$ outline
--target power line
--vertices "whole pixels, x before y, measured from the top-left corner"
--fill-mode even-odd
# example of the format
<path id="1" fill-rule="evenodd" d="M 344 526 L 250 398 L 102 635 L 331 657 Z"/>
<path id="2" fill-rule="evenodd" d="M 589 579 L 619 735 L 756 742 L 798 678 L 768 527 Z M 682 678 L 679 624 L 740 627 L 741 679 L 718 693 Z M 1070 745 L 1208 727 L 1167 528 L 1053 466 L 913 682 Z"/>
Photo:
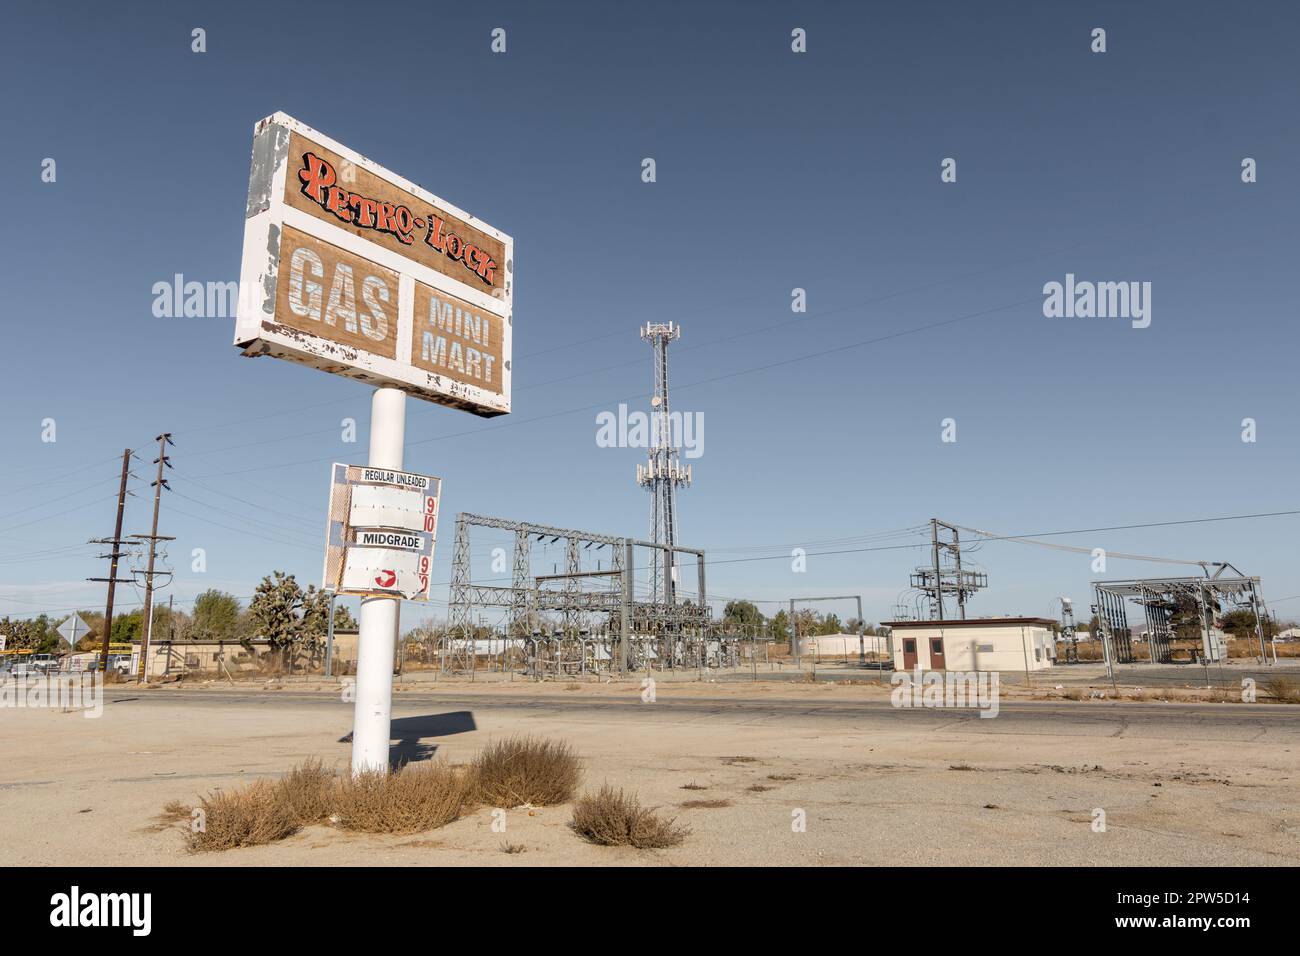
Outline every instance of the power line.
<path id="1" fill-rule="evenodd" d="M 280 539 L 256 533 L 245 528 L 234 527 L 202 516 L 183 511 L 173 506 L 172 511 L 178 514 L 238 533 L 245 536 L 260 539 L 274 544 L 319 552 L 320 546 L 310 546 L 304 543 Z"/>
<path id="2" fill-rule="evenodd" d="M 204 507 L 238 518 L 245 518 L 246 516 L 238 512 L 215 505 L 173 490 L 176 496 Z M 313 537 L 315 536 L 299 528 L 276 524 L 260 517 L 256 520 L 258 527 L 276 529 L 285 533 L 299 535 L 306 537 Z"/>
<path id="3" fill-rule="evenodd" d="M 0 533 L 7 533 L 15 529 L 24 527 L 41 522 L 51 520 L 91 506 L 106 500 L 116 499 L 117 494 L 107 495 L 51 515 L 42 516 L 4 529 L 0 529 Z"/>
<path id="4" fill-rule="evenodd" d="M 1003 536 L 987 536 L 982 540 L 989 541 L 1009 540 L 1016 541 L 1031 537 L 1035 538 L 1164 527 L 1226 521 L 1295 516 L 1300 515 L 1300 509 L 1284 511 L 1208 517 L 1055 531 L 1037 532 L 1027 535 Z M 920 547 L 925 545 L 903 544 L 807 553 L 808 557 L 896 550 Z M 707 562 L 711 565 L 737 563 L 788 558 L 788 554 L 767 556 L 727 559 Z M 1165 560 L 1146 556 L 1134 556 L 1139 560 Z M 1107 557 L 1124 557 L 1123 553 L 1107 552 Z M 1177 563 L 1198 563 L 1181 561 Z"/>

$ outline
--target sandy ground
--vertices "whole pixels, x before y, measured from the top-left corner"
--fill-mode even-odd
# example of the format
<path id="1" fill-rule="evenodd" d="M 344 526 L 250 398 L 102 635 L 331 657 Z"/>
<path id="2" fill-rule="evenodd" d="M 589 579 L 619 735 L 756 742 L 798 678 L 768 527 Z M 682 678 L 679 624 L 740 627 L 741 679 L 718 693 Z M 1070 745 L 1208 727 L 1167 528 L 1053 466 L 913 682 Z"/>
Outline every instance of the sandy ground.
<path id="1" fill-rule="evenodd" d="M 346 766 L 352 707 L 331 690 L 209 687 L 111 688 L 100 720 L 54 710 L 0 710 L 0 865 L 588 865 L 989 864 L 1296 865 L 1300 859 L 1300 706 L 1006 700 L 996 719 L 980 719 L 971 711 L 901 710 L 890 707 L 885 689 L 860 685 L 660 683 L 656 703 L 642 703 L 637 684 L 409 684 L 394 696 L 394 745 L 403 755 L 466 761 L 489 739 L 524 731 L 566 739 L 585 757 L 585 787 L 609 783 L 631 789 L 693 830 L 680 848 L 650 851 L 590 846 L 569 830 L 570 807 L 509 809 L 506 834 L 493 832 L 490 807 L 439 830 L 412 836 L 366 837 L 315 826 L 277 845 L 198 855 L 186 854 L 179 831 L 155 824 L 162 805 L 260 776 L 273 776 L 311 755 Z M 729 800 L 723 808 L 681 808 L 689 800 Z M 1106 811 L 1106 832 L 1093 832 L 1095 809 Z M 523 844 L 524 853 L 503 853 L 505 843 Z M 807 830 L 796 833 L 791 823 L 802 814 Z"/>

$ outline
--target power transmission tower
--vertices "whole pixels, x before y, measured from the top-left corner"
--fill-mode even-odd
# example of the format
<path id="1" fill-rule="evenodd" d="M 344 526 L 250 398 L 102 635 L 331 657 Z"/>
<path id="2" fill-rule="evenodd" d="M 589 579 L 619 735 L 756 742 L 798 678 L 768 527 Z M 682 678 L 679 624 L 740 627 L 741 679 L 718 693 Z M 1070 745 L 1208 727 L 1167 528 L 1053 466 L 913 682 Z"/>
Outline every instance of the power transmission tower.
<path id="1" fill-rule="evenodd" d="M 689 486 L 691 482 L 691 466 L 682 466 L 674 443 L 669 397 L 667 354 L 669 342 L 680 337 L 680 325 L 648 323 L 641 331 L 641 339 L 651 342 L 654 352 L 654 393 L 652 397 L 650 448 L 647 466 L 637 465 L 637 483 L 650 489 L 652 496 L 649 540 L 658 547 L 652 551 L 650 562 L 650 601 L 667 604 L 675 604 L 674 551 L 677 537 L 675 491 L 678 486 Z"/>
<path id="2" fill-rule="evenodd" d="M 911 576 L 911 586 L 925 595 L 930 604 L 931 620 L 945 620 L 944 594 L 950 594 L 956 597 L 960 620 L 966 618 L 966 603 L 968 596 L 988 586 L 987 574 L 963 569 L 961 563 L 961 547 L 958 527 L 932 517 L 931 521 L 932 543 L 932 560 L 930 566 L 917 568 Z M 940 534 L 941 530 L 948 532 L 950 539 L 945 541 Z M 943 557 L 950 559 L 946 566 Z"/>
<path id="3" fill-rule="evenodd" d="M 145 593 L 143 627 L 138 677 L 138 681 L 147 683 L 147 658 L 152 635 L 153 615 L 153 598 L 155 567 L 158 540 L 174 540 L 173 537 L 158 535 L 158 524 L 161 492 L 164 487 L 171 489 L 164 477 L 164 467 L 172 467 L 166 452 L 167 445 L 173 445 L 170 433 L 164 433 L 156 437 L 160 448 L 159 456 L 154 463 L 158 466 L 156 479 L 151 484 L 155 491 L 151 532 L 149 535 L 133 535 L 132 537 L 149 540 L 149 554 L 146 573 L 146 589 Z"/>
<path id="4" fill-rule="evenodd" d="M 112 538 L 92 539 L 91 543 L 110 545 L 110 552 L 102 557 L 110 559 L 109 578 L 87 578 L 91 581 L 107 582 L 108 586 L 99 665 L 99 671 L 106 673 L 113 618 L 115 586 L 120 581 L 128 583 L 130 579 L 119 579 L 117 575 L 118 561 L 126 553 L 120 549 L 124 541 L 122 537 L 122 528 L 130 460 L 132 453 L 129 448 L 124 450 L 114 533 Z"/>
<path id="5" fill-rule="evenodd" d="M 1078 663 L 1077 626 L 1072 601 L 1068 598 L 1060 597 L 1061 607 L 1061 635 L 1065 646 L 1067 663 Z"/>

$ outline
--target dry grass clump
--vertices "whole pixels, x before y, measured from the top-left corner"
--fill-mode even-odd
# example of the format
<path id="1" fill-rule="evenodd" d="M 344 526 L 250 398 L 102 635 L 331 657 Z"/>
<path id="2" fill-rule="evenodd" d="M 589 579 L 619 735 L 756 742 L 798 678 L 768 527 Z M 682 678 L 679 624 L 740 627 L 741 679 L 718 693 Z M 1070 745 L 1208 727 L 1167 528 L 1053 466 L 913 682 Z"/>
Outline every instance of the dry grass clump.
<path id="1" fill-rule="evenodd" d="M 210 851 L 265 844 L 283 839 L 295 833 L 300 827 L 282 796 L 277 783 L 267 780 L 255 780 L 248 785 L 227 791 L 216 791 L 200 800 L 201 816 L 185 832 L 186 845 L 190 851 Z M 176 807 L 169 805 L 173 813 Z"/>
<path id="2" fill-rule="evenodd" d="M 606 785 L 594 794 L 584 794 L 575 805 L 572 827 L 581 836 L 593 843 L 608 846 L 630 845 L 639 849 L 672 847 L 680 844 L 689 832 L 687 828 L 675 825 L 674 819 L 663 819 L 651 808 L 643 808 L 635 795 Z"/>
<path id="3" fill-rule="evenodd" d="M 301 826 L 324 822 L 333 814 L 336 782 L 333 772 L 325 768 L 319 759 L 311 758 L 292 768 L 278 782 L 281 797 L 294 820 Z"/>
<path id="4" fill-rule="evenodd" d="M 455 820 L 474 804 L 475 782 L 473 773 L 440 761 L 410 764 L 393 773 L 378 770 L 340 779 L 335 790 L 334 821 L 342 829 L 365 832 L 404 833 L 420 832 L 437 828 Z"/>
<path id="5" fill-rule="evenodd" d="M 191 819 L 192 807 L 179 801 L 169 801 L 155 818 L 155 822 L 150 826 L 144 828 L 146 832 L 159 832 L 174 828 L 183 822 L 188 824 Z"/>
<path id="6" fill-rule="evenodd" d="M 580 778 L 581 764 L 577 755 L 567 743 L 526 736 L 515 736 L 488 744 L 474 760 L 473 768 L 477 781 L 479 799 L 484 803 L 500 807 L 512 807 L 521 805 L 548 806 L 567 802 L 576 790 Z"/>
<path id="7" fill-rule="evenodd" d="M 691 790 L 699 790 L 708 789 L 707 785 L 701 785 L 693 780 L 692 781 L 681 786 L 680 789 Z"/>
<path id="8" fill-rule="evenodd" d="M 157 818 L 157 823 L 163 827 L 174 825 L 182 821 L 188 821 L 191 817 L 192 807 L 176 800 L 166 803 Z"/>
<path id="9" fill-rule="evenodd" d="M 196 818 L 189 807 L 176 800 L 164 806 L 159 824 L 194 823 L 185 829 L 186 846 L 192 851 L 209 851 L 264 844 L 284 839 L 308 825 L 332 822 L 341 828 L 367 832 L 409 833 L 433 829 L 455 820 L 473 805 L 474 779 L 472 771 L 437 762 L 404 767 L 396 773 L 377 771 L 354 778 L 338 778 L 318 760 L 310 759 L 288 771 L 279 781 L 257 780 L 239 788 L 215 792 L 201 800 Z"/>
<path id="10" fill-rule="evenodd" d="M 342 829 L 365 832 L 408 833 L 429 831 L 452 822 L 483 801 L 496 806 L 551 805 L 567 802 L 575 792 L 580 774 L 580 761 L 569 744 L 528 737 L 513 737 L 485 747 L 471 766 L 453 766 L 441 761 L 406 765 L 392 774 L 382 770 L 339 778 L 314 757 L 292 768 L 280 780 L 257 780 L 235 789 L 215 791 L 201 800 L 197 809 L 175 800 L 163 807 L 155 830 L 187 823 L 185 839 L 190 851 L 220 850 L 268 843 L 285 838 L 312 824 L 332 823 Z M 505 852 L 524 852 L 522 847 Z"/>
<path id="11" fill-rule="evenodd" d="M 722 799 L 706 799 L 688 800 L 678 805 L 684 809 L 715 809 L 728 807 L 732 805 L 732 801 L 724 798 Z"/>
<path id="12" fill-rule="evenodd" d="M 1265 680 L 1261 683 L 1265 691 L 1276 700 L 1291 703 L 1300 703 L 1300 683 L 1293 677 L 1286 675 L 1276 675 Z"/>

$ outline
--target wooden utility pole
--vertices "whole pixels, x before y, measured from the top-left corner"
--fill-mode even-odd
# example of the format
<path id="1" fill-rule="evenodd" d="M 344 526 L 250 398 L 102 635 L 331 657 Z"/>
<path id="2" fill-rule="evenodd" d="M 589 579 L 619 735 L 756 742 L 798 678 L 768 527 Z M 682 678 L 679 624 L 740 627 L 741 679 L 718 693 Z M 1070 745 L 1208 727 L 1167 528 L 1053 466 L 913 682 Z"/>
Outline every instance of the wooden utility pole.
<path id="1" fill-rule="evenodd" d="M 106 607 L 103 626 L 99 670 L 106 673 L 113 618 L 115 587 L 119 580 L 117 576 L 118 560 L 125 553 L 121 551 L 122 539 L 122 528 L 130 460 L 132 453 L 129 448 L 124 451 L 114 533 L 112 538 L 104 539 L 95 539 L 92 543 L 108 544 L 111 549 L 107 557 L 111 560 L 109 577 L 105 579 L 101 578 L 89 578 L 90 581 L 106 581 L 108 585 Z"/>
<path id="2" fill-rule="evenodd" d="M 163 476 L 165 467 L 171 467 L 166 452 L 166 445 L 173 444 L 170 433 L 164 433 L 157 437 L 160 446 L 159 458 L 154 462 L 158 465 L 156 480 L 150 484 L 155 490 L 151 532 L 148 536 L 138 535 L 149 540 L 149 554 L 146 573 L 146 586 L 138 681 L 147 683 L 147 659 L 152 632 L 153 614 L 153 590 L 157 544 L 158 540 L 174 540 L 173 538 L 157 535 L 161 492 L 164 486 L 170 488 Z"/>

